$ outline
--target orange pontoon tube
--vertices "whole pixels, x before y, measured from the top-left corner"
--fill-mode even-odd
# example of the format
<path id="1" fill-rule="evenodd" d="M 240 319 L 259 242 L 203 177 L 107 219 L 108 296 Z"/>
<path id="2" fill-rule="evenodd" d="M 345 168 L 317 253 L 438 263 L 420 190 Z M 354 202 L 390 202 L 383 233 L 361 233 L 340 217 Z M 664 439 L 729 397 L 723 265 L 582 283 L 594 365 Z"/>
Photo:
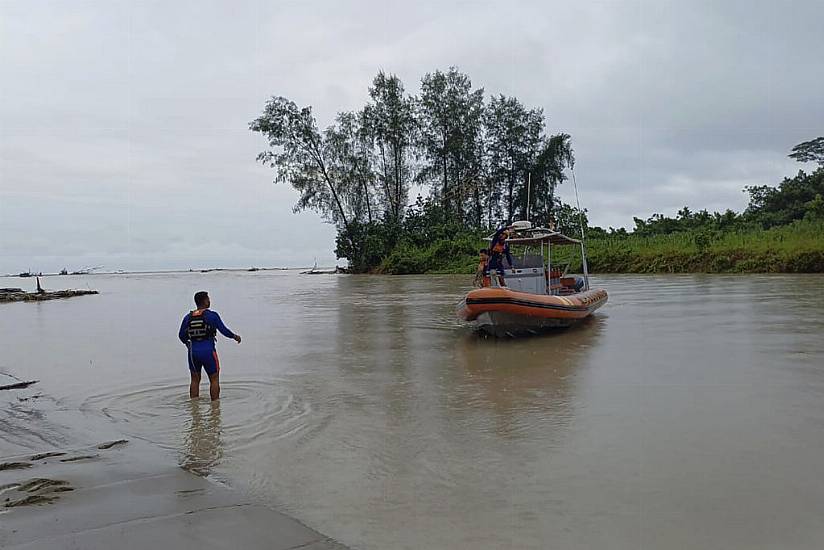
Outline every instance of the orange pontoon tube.
<path id="1" fill-rule="evenodd" d="M 541 295 L 516 291 L 499 287 L 490 287 L 473 290 L 469 292 L 459 306 L 458 315 L 466 321 L 473 321 L 482 313 L 497 312 L 541 318 L 573 321 L 585 318 L 601 306 L 607 301 L 607 292 L 601 288 L 564 296 L 556 295 Z"/>

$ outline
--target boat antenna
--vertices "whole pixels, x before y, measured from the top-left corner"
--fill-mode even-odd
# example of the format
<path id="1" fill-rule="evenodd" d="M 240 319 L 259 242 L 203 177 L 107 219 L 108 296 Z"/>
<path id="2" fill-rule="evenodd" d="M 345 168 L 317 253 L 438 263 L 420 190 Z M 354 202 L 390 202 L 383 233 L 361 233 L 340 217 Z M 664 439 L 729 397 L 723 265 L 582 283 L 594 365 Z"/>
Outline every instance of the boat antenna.
<path id="1" fill-rule="evenodd" d="M 526 216 L 526 220 L 529 221 L 530 219 L 529 212 L 530 214 L 530 205 L 531 183 L 531 172 L 528 172 L 528 186 L 527 195 Z"/>
<path id="2" fill-rule="evenodd" d="M 583 213 L 580 206 L 577 184 L 574 171 L 574 160 L 570 165 L 570 169 L 572 176 L 576 200 L 576 204 L 578 211 L 579 222 L 581 234 L 581 241 L 582 263 L 586 291 L 590 288 L 588 276 L 588 269 L 585 248 L 585 235 L 583 219 Z"/>

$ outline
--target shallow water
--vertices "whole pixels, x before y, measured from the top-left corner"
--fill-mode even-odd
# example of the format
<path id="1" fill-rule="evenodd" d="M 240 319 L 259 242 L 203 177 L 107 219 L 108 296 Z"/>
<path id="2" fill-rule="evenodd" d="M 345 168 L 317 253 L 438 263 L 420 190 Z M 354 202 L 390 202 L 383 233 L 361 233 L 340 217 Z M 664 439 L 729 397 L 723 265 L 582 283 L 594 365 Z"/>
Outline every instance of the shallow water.
<path id="1" fill-rule="evenodd" d="M 65 410 L 81 409 L 83 418 L 109 417 L 120 432 L 160 444 L 186 468 L 252 492 L 322 532 L 356 548 L 815 548 L 824 544 L 824 320 L 824 276 L 602 276 L 594 280 L 610 292 L 610 302 L 582 326 L 541 337 L 515 340 L 481 339 L 456 320 L 453 307 L 471 282 L 469 277 L 301 276 L 294 272 L 208 273 L 45 278 L 47 288 L 93 286 L 102 294 L 55 302 L 0 304 L 1 371 L 41 380 L 39 387 Z M 194 290 L 209 289 L 213 306 L 244 343 L 220 339 L 223 397 L 219 405 L 188 399 L 185 349 L 175 337 Z M 19 408 L 2 411 L 0 453 L 21 448 L 43 448 L 62 434 L 36 433 Z M 20 280 L 9 279 L 0 286 L 20 286 Z"/>

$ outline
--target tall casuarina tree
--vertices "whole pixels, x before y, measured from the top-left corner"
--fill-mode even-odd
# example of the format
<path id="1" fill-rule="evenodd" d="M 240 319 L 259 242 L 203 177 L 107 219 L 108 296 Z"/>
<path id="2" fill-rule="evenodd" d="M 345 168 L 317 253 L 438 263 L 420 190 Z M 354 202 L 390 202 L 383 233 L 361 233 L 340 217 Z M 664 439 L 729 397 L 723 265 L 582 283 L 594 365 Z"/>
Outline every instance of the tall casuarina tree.
<path id="1" fill-rule="evenodd" d="M 489 176 L 496 191 L 495 195 L 502 197 L 504 213 L 510 223 L 516 214 L 519 206 L 525 215 L 527 198 L 526 193 L 529 174 L 534 165 L 543 140 L 544 122 L 542 109 L 526 109 L 517 98 L 500 95 L 491 99 L 484 116 L 486 132 L 486 147 Z"/>
<path id="2" fill-rule="evenodd" d="M 369 91 L 371 101 L 363 110 L 363 124 L 374 145 L 377 168 L 377 177 L 385 209 L 386 219 L 392 223 L 399 224 L 403 216 L 408 197 L 413 168 L 411 163 L 417 127 L 413 99 L 405 95 L 403 84 L 396 75 L 387 75 L 381 71 L 374 79 Z"/>
<path id="3" fill-rule="evenodd" d="M 483 89 L 472 90 L 472 83 L 468 76 L 451 67 L 447 72 L 435 71 L 424 76 L 421 83 L 421 93 L 417 101 L 420 132 L 419 146 L 425 162 L 419 176 L 419 181 L 430 182 L 435 196 L 439 197 L 446 211 L 463 221 L 464 203 L 471 191 L 472 184 L 481 177 L 481 147 L 483 102 Z"/>
<path id="4" fill-rule="evenodd" d="M 357 250 L 359 245 L 354 240 L 354 225 L 365 222 L 364 217 L 369 215 L 368 185 L 371 169 L 362 147 L 363 134 L 358 129 L 358 117 L 352 114 L 340 114 L 335 124 L 322 133 L 318 129 L 310 107 L 299 107 L 293 102 L 283 97 L 273 97 L 266 104 L 262 115 L 250 123 L 250 129 L 265 136 L 271 148 L 258 154 L 258 160 L 276 170 L 275 182 L 289 182 L 300 194 L 294 211 L 310 209 L 319 213 L 328 221 L 335 224 L 350 242 L 351 248 Z"/>
<path id="5" fill-rule="evenodd" d="M 551 219 L 557 223 L 558 217 L 555 212 L 560 203 L 556 192 L 557 186 L 566 181 L 565 169 L 574 167 L 574 155 L 569 134 L 560 133 L 543 140 L 541 147 L 531 171 L 531 178 L 530 219 L 541 225 L 547 224 Z M 519 201 L 522 209 L 522 218 L 526 219 L 524 201 Z"/>

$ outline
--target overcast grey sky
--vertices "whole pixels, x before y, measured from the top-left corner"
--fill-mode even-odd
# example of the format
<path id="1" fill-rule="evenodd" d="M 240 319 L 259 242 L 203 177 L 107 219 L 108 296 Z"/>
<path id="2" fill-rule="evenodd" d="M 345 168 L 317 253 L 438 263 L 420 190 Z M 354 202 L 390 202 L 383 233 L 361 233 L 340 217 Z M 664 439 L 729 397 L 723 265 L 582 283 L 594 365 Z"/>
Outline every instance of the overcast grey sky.
<path id="1" fill-rule="evenodd" d="M 296 195 L 287 184 L 272 184 L 272 172 L 254 161 L 266 144 L 246 127 L 273 94 L 314 106 L 320 126 L 328 124 L 337 111 L 360 108 L 366 100 L 368 85 L 378 69 L 398 74 L 414 94 L 424 73 L 456 65 L 489 94 L 515 95 L 528 105 L 544 107 L 550 131 L 572 134 L 582 201 L 595 225 L 631 226 L 632 217 L 674 212 L 681 207 L 741 210 L 745 205 L 744 185 L 774 184 L 803 166 L 785 158 L 793 144 L 824 134 L 824 4 L 821 0 L 525 2 L 257 1 L 131 1 L 41 2 L 0 0 L 0 273 L 103 265 L 109 269 L 185 268 L 207 266 L 291 266 L 334 263 L 334 229 L 312 213 L 291 214 Z M 561 191 L 570 199 L 571 185 Z"/>

